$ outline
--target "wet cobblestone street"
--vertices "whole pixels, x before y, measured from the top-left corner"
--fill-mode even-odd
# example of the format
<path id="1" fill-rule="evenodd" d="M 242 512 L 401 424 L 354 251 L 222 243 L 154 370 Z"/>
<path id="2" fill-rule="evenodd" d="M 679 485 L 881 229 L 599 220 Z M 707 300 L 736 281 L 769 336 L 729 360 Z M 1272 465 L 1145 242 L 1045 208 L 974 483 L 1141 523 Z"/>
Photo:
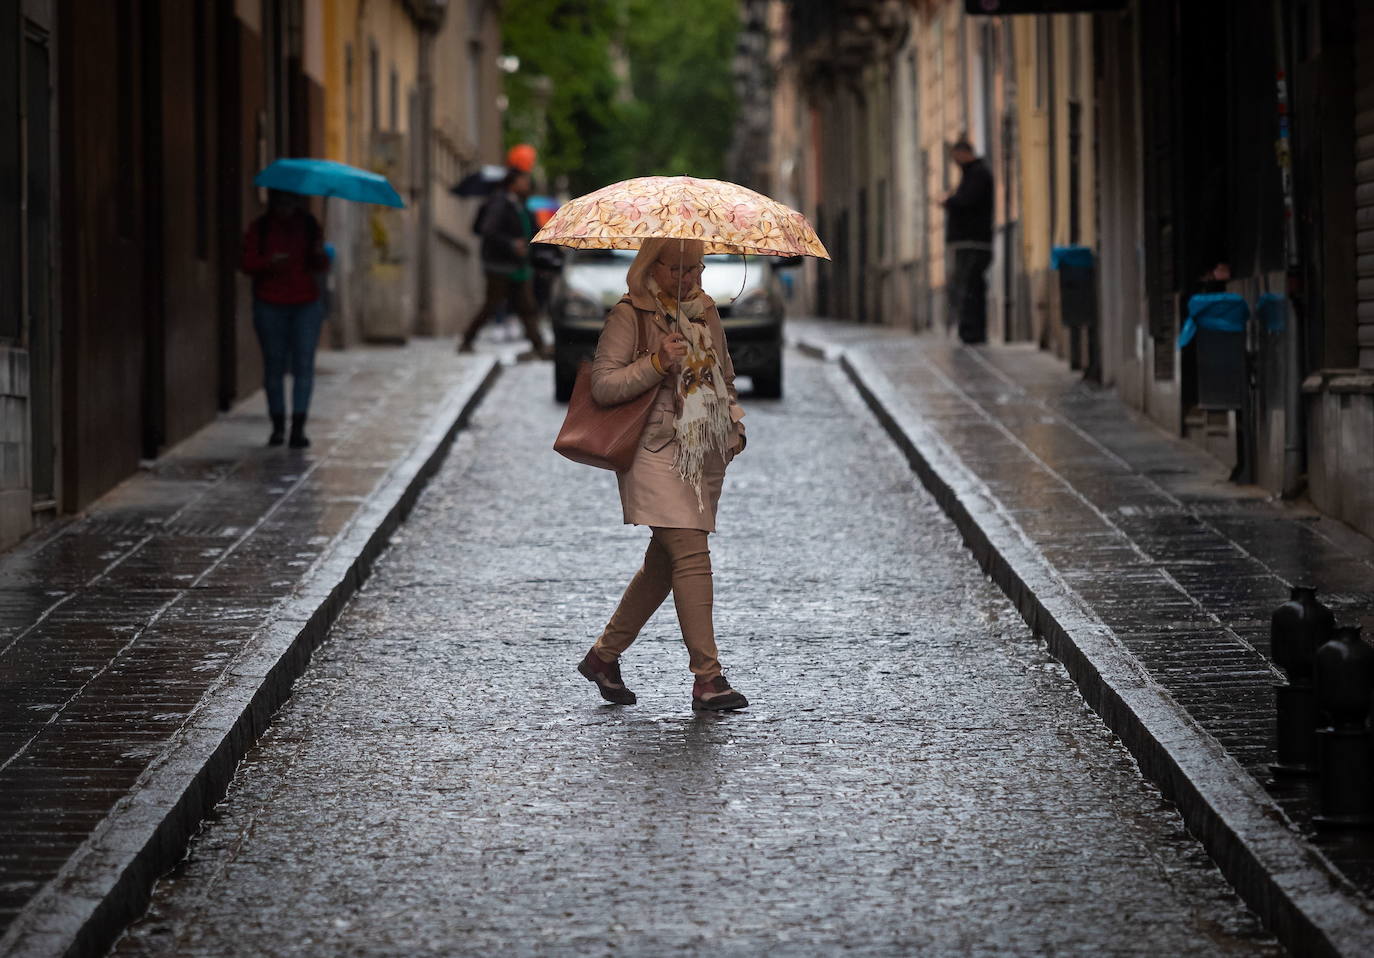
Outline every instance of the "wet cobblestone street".
<path id="1" fill-rule="evenodd" d="M 1274 945 L 997 588 L 990 584 L 838 369 L 790 353 L 786 401 L 745 401 L 751 444 L 730 469 L 713 546 L 721 654 L 728 676 L 754 703 L 742 714 L 693 716 L 685 654 L 669 602 L 622 662 L 639 706 L 607 707 L 574 670 L 641 558 L 647 531 L 622 527 L 613 476 L 561 460 L 549 448 L 564 410 L 551 402 L 548 366 L 519 365 L 503 375 L 282 712 L 250 756 L 180 869 L 160 884 L 149 913 L 114 949 L 118 955 L 538 955 L 1277 954 Z"/>

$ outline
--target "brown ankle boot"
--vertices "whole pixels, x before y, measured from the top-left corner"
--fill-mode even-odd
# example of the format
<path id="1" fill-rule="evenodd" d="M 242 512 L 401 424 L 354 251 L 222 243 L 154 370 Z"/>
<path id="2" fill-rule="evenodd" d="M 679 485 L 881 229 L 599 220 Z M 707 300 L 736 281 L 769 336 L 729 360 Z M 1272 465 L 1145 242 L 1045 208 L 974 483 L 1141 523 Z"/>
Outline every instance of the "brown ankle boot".
<path id="1" fill-rule="evenodd" d="M 692 708 L 698 711 L 726 711 L 746 708 L 749 703 L 745 696 L 733 689 L 722 674 L 707 680 L 699 679 L 694 683 L 692 697 Z"/>
<path id="2" fill-rule="evenodd" d="M 618 660 L 607 663 L 593 651 L 589 651 L 577 668 L 580 674 L 596 685 L 603 699 L 617 705 L 634 705 L 637 700 L 636 695 L 624 685 L 620 673 Z"/>

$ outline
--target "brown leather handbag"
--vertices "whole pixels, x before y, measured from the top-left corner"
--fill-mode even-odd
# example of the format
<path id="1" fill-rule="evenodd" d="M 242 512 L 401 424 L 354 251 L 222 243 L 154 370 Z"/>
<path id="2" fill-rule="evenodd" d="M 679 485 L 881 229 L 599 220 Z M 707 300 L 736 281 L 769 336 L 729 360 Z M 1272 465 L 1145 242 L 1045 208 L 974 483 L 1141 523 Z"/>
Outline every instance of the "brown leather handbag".
<path id="1" fill-rule="evenodd" d="M 611 406 L 602 406 L 593 398 L 591 387 L 591 362 L 584 361 L 579 367 L 564 423 L 553 446 L 556 452 L 575 462 L 619 472 L 629 469 L 633 461 L 658 389 L 654 386 L 633 399 Z M 647 337 L 641 311 L 636 309 L 636 343 L 633 355 L 636 360 L 647 353 Z"/>

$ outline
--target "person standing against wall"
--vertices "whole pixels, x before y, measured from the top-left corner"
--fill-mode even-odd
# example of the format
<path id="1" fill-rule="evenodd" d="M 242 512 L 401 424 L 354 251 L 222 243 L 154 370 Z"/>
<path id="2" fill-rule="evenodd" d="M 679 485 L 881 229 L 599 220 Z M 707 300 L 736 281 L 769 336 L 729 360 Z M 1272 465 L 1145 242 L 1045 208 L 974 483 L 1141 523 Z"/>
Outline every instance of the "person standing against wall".
<path id="1" fill-rule="evenodd" d="M 991 263 L 994 196 L 992 174 L 965 137 L 952 146 L 951 156 L 961 169 L 961 179 L 957 188 L 942 201 L 946 212 L 946 245 L 953 253 L 953 275 L 947 287 L 952 313 L 957 319 L 959 337 L 966 345 L 986 342 L 986 272 Z"/>
<path id="2" fill-rule="evenodd" d="M 321 225 L 305 207 L 302 196 L 278 190 L 270 190 L 268 211 L 250 225 L 244 235 L 239 268 L 253 279 L 253 322 L 263 356 L 264 384 L 272 426 L 268 446 L 281 446 L 286 440 L 285 376 L 289 369 L 293 380 L 290 448 L 304 448 L 310 445 L 304 429 L 312 393 L 316 352 L 324 313 L 318 274 L 328 271 L 330 263 L 323 244 Z"/>

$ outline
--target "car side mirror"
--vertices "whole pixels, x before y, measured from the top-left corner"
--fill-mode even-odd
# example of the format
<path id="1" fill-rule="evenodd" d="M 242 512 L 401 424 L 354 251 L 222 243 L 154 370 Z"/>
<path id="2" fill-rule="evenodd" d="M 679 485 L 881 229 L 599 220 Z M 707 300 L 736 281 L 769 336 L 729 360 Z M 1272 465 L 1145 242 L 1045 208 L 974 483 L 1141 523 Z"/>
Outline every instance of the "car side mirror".
<path id="1" fill-rule="evenodd" d="M 802 264 L 803 258 L 801 255 L 778 258 L 773 264 L 775 269 L 788 269 L 796 267 Z"/>

